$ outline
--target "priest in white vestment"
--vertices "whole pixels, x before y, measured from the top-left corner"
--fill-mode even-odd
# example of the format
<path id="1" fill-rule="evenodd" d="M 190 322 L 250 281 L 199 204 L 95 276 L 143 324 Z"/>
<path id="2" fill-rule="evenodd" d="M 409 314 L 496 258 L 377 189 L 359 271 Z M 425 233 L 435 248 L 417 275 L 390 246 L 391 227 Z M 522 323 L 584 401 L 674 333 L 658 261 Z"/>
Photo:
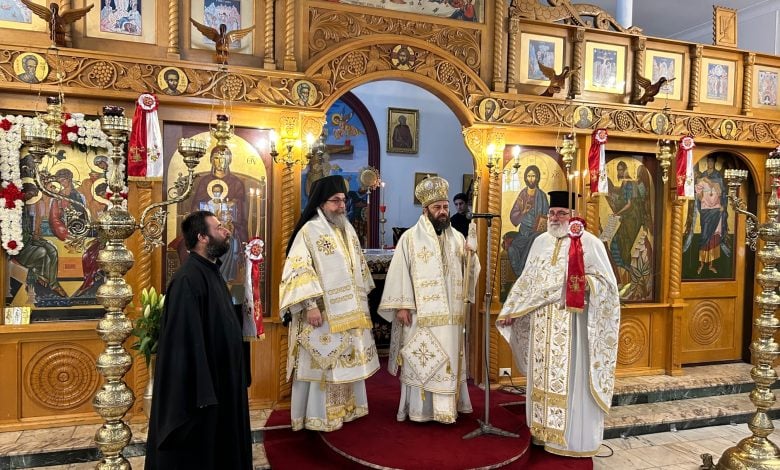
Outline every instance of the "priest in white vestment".
<path id="1" fill-rule="evenodd" d="M 603 242 L 585 230 L 583 219 L 571 217 L 569 193 L 565 191 L 551 191 L 547 232 L 537 237 L 530 249 L 524 269 L 509 293 L 497 320 L 498 329 L 511 346 L 515 365 L 527 376 L 526 415 L 534 443 L 543 445 L 548 452 L 566 456 L 587 457 L 597 454 L 603 437 L 603 422 L 611 406 L 618 345 L 620 306 L 616 280 Z"/>
<path id="2" fill-rule="evenodd" d="M 378 370 L 379 365 L 366 295 L 375 287 L 357 236 L 345 213 L 347 187 L 343 178 L 336 175 L 317 180 L 312 187 L 308 203 L 289 241 L 280 286 L 280 315 L 289 315 L 287 378 L 292 377 L 291 422 L 293 430 L 307 429 L 326 432 L 341 428 L 343 424 L 368 414 L 365 380 Z"/>
<path id="3" fill-rule="evenodd" d="M 401 235 L 387 273 L 382 299 L 378 311 L 381 316 L 392 323 L 392 334 L 388 367 L 391 374 L 398 375 L 400 369 L 401 395 L 397 420 L 455 422 L 458 414 L 472 412 L 466 381 L 464 345 L 464 322 L 468 301 L 473 303 L 476 281 L 480 268 L 478 257 L 474 254 L 476 238 L 473 226 L 467 243 L 462 234 L 450 226 L 448 183 L 441 177 L 428 177 L 415 187 L 415 194 L 423 206 L 423 213 L 416 224 Z"/>

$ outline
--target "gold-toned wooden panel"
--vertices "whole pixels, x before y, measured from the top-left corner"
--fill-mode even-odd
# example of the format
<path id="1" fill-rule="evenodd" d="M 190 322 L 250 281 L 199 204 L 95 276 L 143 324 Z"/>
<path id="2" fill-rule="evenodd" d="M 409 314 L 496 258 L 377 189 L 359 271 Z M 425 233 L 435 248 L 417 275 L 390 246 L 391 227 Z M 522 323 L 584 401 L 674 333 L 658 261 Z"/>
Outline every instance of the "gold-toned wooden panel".
<path id="1" fill-rule="evenodd" d="M 682 348 L 683 362 L 690 363 L 734 359 L 739 359 L 741 352 L 741 327 L 742 321 L 740 316 L 741 308 L 737 309 L 736 297 L 725 298 L 691 299 L 683 315 L 682 336 Z"/>
<path id="2" fill-rule="evenodd" d="M 650 314 L 636 314 L 634 315 L 624 315 L 621 319 L 619 338 L 618 354 L 617 359 L 619 367 L 626 368 L 645 367 L 649 366 L 651 338 L 650 327 Z"/>
<path id="3" fill-rule="evenodd" d="M 71 413 L 93 413 L 92 398 L 101 381 L 95 366 L 96 359 L 104 347 L 97 337 L 94 341 L 68 342 L 43 342 L 21 343 L 22 372 L 21 377 L 22 401 L 21 417 L 26 418 L 46 416 L 64 412 Z"/>

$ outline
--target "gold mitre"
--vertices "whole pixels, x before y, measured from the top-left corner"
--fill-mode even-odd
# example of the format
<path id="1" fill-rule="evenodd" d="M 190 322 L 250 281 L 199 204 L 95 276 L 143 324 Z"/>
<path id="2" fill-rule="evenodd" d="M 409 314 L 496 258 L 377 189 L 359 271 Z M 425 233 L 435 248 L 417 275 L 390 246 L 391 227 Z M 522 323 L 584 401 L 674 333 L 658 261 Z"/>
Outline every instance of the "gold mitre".
<path id="1" fill-rule="evenodd" d="M 424 208 L 435 202 L 449 200 L 449 184 L 445 179 L 437 176 L 432 177 L 427 177 L 418 184 L 415 189 L 415 195 Z"/>

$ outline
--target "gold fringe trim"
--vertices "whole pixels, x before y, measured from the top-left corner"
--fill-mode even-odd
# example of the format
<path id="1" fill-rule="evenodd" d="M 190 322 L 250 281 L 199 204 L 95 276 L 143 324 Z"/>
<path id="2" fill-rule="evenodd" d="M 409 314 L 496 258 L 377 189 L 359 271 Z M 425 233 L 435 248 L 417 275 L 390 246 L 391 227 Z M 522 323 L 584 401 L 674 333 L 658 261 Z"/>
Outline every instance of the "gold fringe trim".
<path id="1" fill-rule="evenodd" d="M 346 315 L 342 318 L 334 318 L 329 316 L 328 319 L 331 333 L 340 333 L 355 328 L 362 328 L 369 329 L 373 327 L 373 325 L 369 317 L 363 312 L 358 312 Z"/>
<path id="2" fill-rule="evenodd" d="M 418 316 L 417 321 L 417 327 L 432 327 L 450 325 L 464 325 L 464 317 L 461 313 L 457 315 L 439 315 L 422 317 Z"/>

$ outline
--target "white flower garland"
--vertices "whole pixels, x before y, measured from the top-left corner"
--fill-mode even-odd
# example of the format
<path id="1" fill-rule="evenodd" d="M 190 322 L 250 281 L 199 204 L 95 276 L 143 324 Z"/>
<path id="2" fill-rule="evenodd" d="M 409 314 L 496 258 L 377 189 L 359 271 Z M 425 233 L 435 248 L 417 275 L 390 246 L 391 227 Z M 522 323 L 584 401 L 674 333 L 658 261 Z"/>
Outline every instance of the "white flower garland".
<path id="1" fill-rule="evenodd" d="M 3 249 L 10 255 L 18 255 L 23 248 L 22 235 L 22 220 L 24 204 L 23 196 L 21 192 L 22 184 L 20 170 L 21 146 L 22 148 L 21 132 L 22 128 L 33 125 L 39 118 L 19 115 L 0 115 L 0 239 Z M 66 133 L 63 140 L 59 134 L 61 144 L 75 144 L 92 149 L 101 148 L 110 150 L 112 146 L 101 129 L 99 120 L 86 120 L 83 114 L 75 113 L 67 116 L 62 130 Z M 7 207 L 7 196 L 13 198 L 12 208 Z"/>

